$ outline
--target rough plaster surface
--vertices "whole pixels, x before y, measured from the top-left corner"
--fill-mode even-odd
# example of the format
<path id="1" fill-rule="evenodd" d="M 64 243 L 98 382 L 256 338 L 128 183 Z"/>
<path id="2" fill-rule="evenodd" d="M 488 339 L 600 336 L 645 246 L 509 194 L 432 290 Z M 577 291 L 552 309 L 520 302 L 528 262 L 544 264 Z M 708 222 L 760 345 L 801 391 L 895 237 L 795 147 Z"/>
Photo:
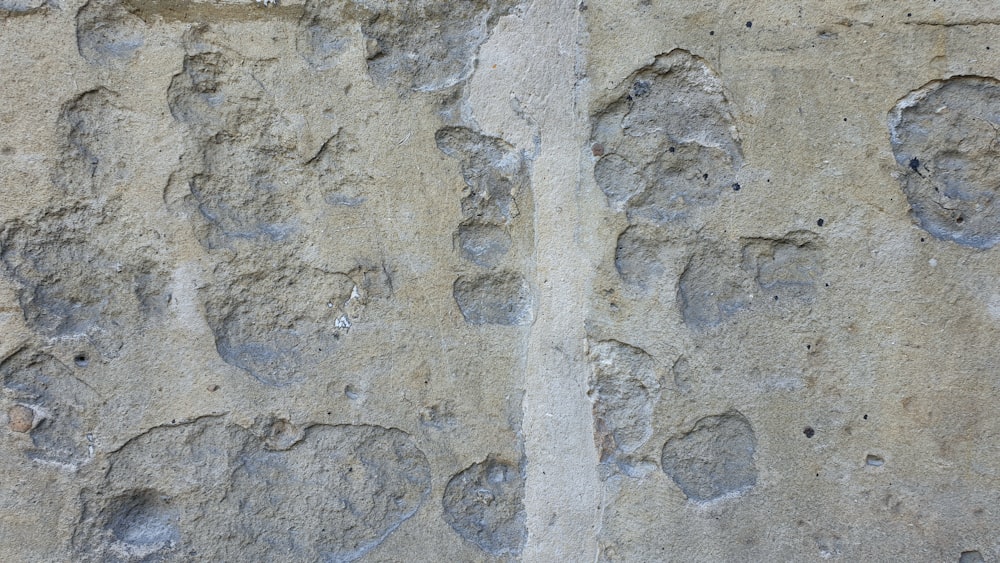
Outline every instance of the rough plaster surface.
<path id="1" fill-rule="evenodd" d="M 1000 331 L 1000 184 L 1000 26 L 994 2 L 689 2 L 250 0 L 0 0 L 0 187 L 0 561 L 962 561 L 1000 561 L 1000 433 L 997 338 Z"/>

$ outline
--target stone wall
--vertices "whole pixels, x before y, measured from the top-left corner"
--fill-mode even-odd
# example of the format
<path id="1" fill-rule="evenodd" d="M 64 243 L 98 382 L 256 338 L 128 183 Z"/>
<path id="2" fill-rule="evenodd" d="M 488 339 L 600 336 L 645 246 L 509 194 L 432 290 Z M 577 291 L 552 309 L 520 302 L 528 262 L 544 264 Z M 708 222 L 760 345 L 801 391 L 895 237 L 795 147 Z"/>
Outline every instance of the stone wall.
<path id="1" fill-rule="evenodd" d="M 1000 18 L 990 1 L 720 3 L 667 1 L 367 0 L 0 0 L 0 187 L 0 558 L 4 561 L 880 561 L 999 561 L 1000 313 Z"/>

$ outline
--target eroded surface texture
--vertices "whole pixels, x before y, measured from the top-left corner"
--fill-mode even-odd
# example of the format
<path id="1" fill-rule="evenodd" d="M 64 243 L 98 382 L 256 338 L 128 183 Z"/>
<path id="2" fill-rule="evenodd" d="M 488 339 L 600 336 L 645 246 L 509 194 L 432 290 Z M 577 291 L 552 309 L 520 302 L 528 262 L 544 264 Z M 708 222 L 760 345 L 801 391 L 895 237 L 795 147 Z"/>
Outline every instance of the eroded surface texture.
<path id="1" fill-rule="evenodd" d="M 588 393 L 594 403 L 593 408 L 595 435 L 602 463 L 614 463 L 627 473 L 636 471 L 628 457 L 647 441 L 653 434 L 652 423 L 653 411 L 660 397 L 661 387 L 654 360 L 644 350 L 616 341 L 602 341 L 591 346 L 590 357 L 593 372 Z"/>
<path id="2" fill-rule="evenodd" d="M 702 60 L 682 50 L 675 50 L 628 77 L 628 91 L 593 118 L 592 152 L 599 157 L 594 168 L 595 180 L 615 210 L 626 210 L 630 221 L 662 225 L 688 220 L 700 208 L 710 206 L 735 183 L 734 173 L 741 165 L 740 145 L 735 135 L 735 127 L 726 99 L 716 78 Z"/>
<path id="3" fill-rule="evenodd" d="M 145 23 L 137 16 L 129 12 L 120 0 L 91 0 L 80 9 L 76 17 L 76 27 L 77 45 L 81 56 L 93 65 L 119 67 L 128 62 L 145 43 Z"/>
<path id="4" fill-rule="evenodd" d="M 475 463 L 452 477 L 446 486 L 443 500 L 445 520 L 462 538 L 478 546 L 484 551 L 493 555 L 516 554 L 520 552 L 526 539 L 525 516 L 523 504 L 524 486 L 523 470 L 516 465 L 491 456 L 482 462 Z"/>
<path id="5" fill-rule="evenodd" d="M 7 274 L 19 283 L 19 301 L 26 324 L 42 335 L 49 337 L 86 337 L 93 341 L 107 357 L 116 355 L 131 331 L 140 329 L 160 316 L 170 299 L 165 272 L 155 258 L 156 250 L 148 246 L 138 252 L 128 253 L 131 241 L 124 240 L 102 216 L 102 209 L 75 207 L 49 209 L 25 222 L 14 222 L 7 225 L 0 237 L 0 259 Z"/>
<path id="6" fill-rule="evenodd" d="M 416 2 L 398 3 L 373 2 L 353 0 L 347 4 L 356 13 L 366 40 L 365 51 L 368 70 L 373 80 L 380 84 L 390 84 L 422 91 L 438 90 L 452 86 L 469 77 L 474 69 L 477 50 L 487 37 L 489 28 L 516 3 L 506 0 L 476 0 L 458 3 L 439 0 L 420 0 Z M 416 20 L 424 23 L 419 28 L 412 25 Z"/>
<path id="7" fill-rule="evenodd" d="M 69 367 L 47 354 L 26 349 L 15 354 L 0 364 L 0 374 L 3 378 L 4 393 L 17 404 L 17 409 L 8 412 L 12 430 L 29 434 L 31 445 L 24 452 L 29 458 L 73 469 L 93 457 L 93 412 L 99 401 L 98 394 L 72 372 L 80 366 Z M 85 355 L 78 357 L 77 364 L 85 363 L 87 359 Z"/>
<path id="8" fill-rule="evenodd" d="M 210 418 L 176 426 L 156 428 L 134 439 L 109 457 L 106 473 L 94 490 L 83 491 L 83 513 L 73 540 L 80 556 L 95 560 L 177 559 L 192 555 L 210 558 L 251 557 L 351 562 L 381 542 L 420 507 L 430 492 L 430 469 L 425 456 L 408 435 L 398 430 L 366 425 L 313 426 L 298 430 L 279 420 L 248 430 Z M 155 472 L 143 467 L 150 456 L 165 460 Z M 293 439 L 282 440 L 281 434 L 298 433 Z"/>
<path id="9" fill-rule="evenodd" d="M 348 274 L 327 272 L 306 266 L 291 264 L 273 268 L 257 268 L 235 267 L 218 271 L 219 285 L 211 289 L 205 304 L 207 321 L 213 332 L 219 354 L 226 362 L 242 369 L 263 383 L 278 386 L 303 380 L 321 359 L 334 353 L 364 308 L 363 290 Z M 310 298 L 291 302 L 280 296 L 293 292 Z"/>
<path id="10" fill-rule="evenodd" d="M 899 167 L 900 180 L 914 215 L 921 227 L 936 237 L 976 248 L 990 248 L 1000 241 L 1000 214 L 996 205 L 997 188 L 995 166 L 998 153 L 997 141 L 1000 124 L 1000 106 L 997 102 L 1000 84 L 995 78 L 966 76 L 933 82 L 903 98 L 893 109 L 889 119 L 892 149 Z"/>
<path id="11" fill-rule="evenodd" d="M 1000 561 L 998 369 L 1000 362 L 1000 212 L 997 208 L 1000 36 L 995 0 L 912 2 L 749 2 L 471 0 L 0 0 L 0 443 L 0 561 L 368 561 L 542 561 Z"/>
<path id="12" fill-rule="evenodd" d="M 754 461 L 756 446 L 756 437 L 750 422 L 737 411 L 721 415 L 706 417 L 699 420 L 691 430 L 683 435 L 668 440 L 663 448 L 661 468 L 672 479 L 689 499 L 696 501 L 708 501 L 745 491 L 752 487 L 757 481 L 757 471 Z"/>

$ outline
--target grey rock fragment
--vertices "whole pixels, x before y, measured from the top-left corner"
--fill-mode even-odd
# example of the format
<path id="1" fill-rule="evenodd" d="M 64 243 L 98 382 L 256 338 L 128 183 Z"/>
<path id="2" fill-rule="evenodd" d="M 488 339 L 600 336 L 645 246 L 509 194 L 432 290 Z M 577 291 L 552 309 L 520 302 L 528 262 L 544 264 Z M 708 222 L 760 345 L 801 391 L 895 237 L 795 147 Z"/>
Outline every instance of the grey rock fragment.
<path id="1" fill-rule="evenodd" d="M 24 452 L 29 458 L 44 462 L 50 462 L 73 470 L 93 457 L 92 443 L 89 437 L 93 430 L 93 423 L 90 419 L 88 409 L 94 409 L 99 403 L 99 398 L 95 392 L 80 380 L 76 378 L 70 369 L 48 354 L 23 349 L 0 363 L 0 380 L 6 392 L 16 401 L 32 410 L 34 419 L 29 429 L 32 446 Z"/>
<path id="2" fill-rule="evenodd" d="M 131 113 L 117 104 L 116 95 L 107 89 L 99 88 L 81 94 L 64 104 L 58 123 L 60 131 L 65 137 L 61 157 L 53 170 L 52 181 L 69 196 L 84 198 L 105 195 L 115 186 L 131 179 L 135 172 L 125 156 L 132 153 L 133 141 L 129 135 L 131 128 Z"/>
<path id="3" fill-rule="evenodd" d="M 5 12 L 11 15 L 26 15 L 38 12 L 48 7 L 50 0 L 0 0 L 0 14 Z"/>
<path id="4" fill-rule="evenodd" d="M 346 6 L 345 2 L 322 0 L 308 0 L 305 4 L 303 14 L 299 22 L 296 40 L 296 48 L 302 58 L 312 67 L 317 70 L 325 70 L 335 67 L 340 61 L 340 57 L 349 46 L 352 38 L 352 34 L 348 23 L 343 16 Z"/>
<path id="5" fill-rule="evenodd" d="M 437 147 L 445 154 L 461 162 L 461 172 L 467 188 L 462 200 L 462 212 L 465 217 L 480 224 L 505 225 L 519 215 L 516 199 L 527 195 L 530 184 L 530 175 L 527 162 L 522 153 L 501 139 L 483 135 L 463 127 L 450 127 L 439 130 L 436 134 Z"/>
<path id="6" fill-rule="evenodd" d="M 520 467 L 490 455 L 486 460 L 472 465 L 452 477 L 446 486 L 443 501 L 445 521 L 464 539 L 476 545 L 486 552 L 496 556 L 521 553 L 527 535 L 526 518 L 523 505 L 524 485 L 524 476 Z"/>
<path id="7" fill-rule="evenodd" d="M 243 370 L 264 384 L 278 386 L 299 382 L 305 379 L 315 365 L 337 349 L 364 307 L 364 289 L 348 274 L 325 271 L 292 261 L 256 266 L 252 263 L 220 267 L 217 271 L 218 282 L 205 293 L 206 318 L 216 340 L 216 348 L 224 361 Z M 293 292 L 300 298 L 288 299 L 288 292 Z"/>
<path id="8" fill-rule="evenodd" d="M 712 249 L 708 249 L 691 257 L 680 277 L 678 285 L 678 301 L 684 321 L 690 327 L 701 330 L 710 328 L 718 325 L 749 305 L 749 293 L 744 286 L 747 280 L 733 257 Z"/>
<path id="9" fill-rule="evenodd" d="M 754 460 L 756 448 L 756 435 L 749 421 L 741 414 L 734 410 L 721 415 L 705 417 L 699 420 L 690 431 L 667 441 L 663 447 L 661 467 L 689 499 L 695 501 L 709 501 L 728 495 L 743 492 L 753 487 L 757 480 L 757 471 Z"/>
<path id="10" fill-rule="evenodd" d="M 369 74 L 376 83 L 382 85 L 394 85 L 403 90 L 436 91 L 453 86 L 467 79 L 475 69 L 475 60 L 479 47 L 487 38 L 497 19 L 508 12 L 512 3 L 501 0 L 472 0 L 458 3 L 445 0 L 419 0 L 408 2 L 377 2 L 369 0 L 353 0 L 343 5 L 360 23 L 362 32 L 366 40 L 366 56 Z"/>
<path id="11" fill-rule="evenodd" d="M 618 461 L 618 457 L 634 452 L 652 436 L 652 415 L 660 396 L 660 381 L 653 358 L 642 349 L 616 341 L 600 341 L 591 346 L 589 356 L 592 373 L 590 378 L 588 394 L 593 402 L 593 411 L 596 441 L 602 462 Z"/>
<path id="12" fill-rule="evenodd" d="M 652 288 L 662 281 L 666 272 L 660 253 L 665 241 L 661 234 L 645 225 L 634 225 L 625 229 L 618 237 L 615 253 L 615 266 L 618 273 L 626 284 L 647 290 Z"/>
<path id="13" fill-rule="evenodd" d="M 795 231 L 776 239 L 750 239 L 743 246 L 743 268 L 753 275 L 758 286 L 770 295 L 785 299 L 811 300 L 815 295 L 816 289 L 823 272 L 821 259 L 822 253 L 814 234 L 803 231 Z"/>
<path id="14" fill-rule="evenodd" d="M 899 179 L 911 207 L 912 215 L 922 228 L 937 238 L 980 249 L 990 248 L 1000 242 L 1000 204 L 997 199 L 996 164 L 1000 159 L 998 140 L 1000 125 L 1000 82 L 990 77 L 961 76 L 932 82 L 906 96 L 890 111 L 889 122 L 892 149 L 899 169 Z"/>
<path id="15" fill-rule="evenodd" d="M 457 245 L 465 259 L 483 267 L 495 267 L 510 250 L 513 244 L 511 237 L 502 226 L 469 222 L 459 226 L 455 236 Z"/>
<path id="16" fill-rule="evenodd" d="M 696 330 L 706 330 L 720 325 L 740 312 L 752 308 L 758 310 L 773 304 L 807 305 L 815 299 L 823 270 L 823 249 L 815 234 L 805 231 L 794 231 L 775 238 L 743 238 L 737 246 L 720 241 L 705 241 L 689 259 L 678 281 L 677 300 L 685 324 Z"/>
<path id="17" fill-rule="evenodd" d="M 498 272 L 473 276 L 460 276 L 453 285 L 454 298 L 466 322 L 473 325 L 527 325 L 533 321 L 533 300 L 530 287 L 526 279 L 519 274 L 508 272 Z"/>
<path id="18" fill-rule="evenodd" d="M 192 554 L 206 559 L 353 561 L 372 550 L 420 508 L 430 491 L 430 468 L 425 456 L 405 433 L 395 429 L 363 425 L 315 425 L 305 428 L 303 438 L 276 450 L 267 446 L 279 430 L 264 428 L 261 436 L 216 418 L 204 418 L 185 424 L 152 428 L 110 455 L 108 472 L 94 490 L 85 490 L 82 497 L 83 510 L 72 541 L 82 561 L 150 561 L 182 559 Z M 154 468 L 148 459 L 160 460 Z"/>
<path id="19" fill-rule="evenodd" d="M 0 267 L 20 284 L 19 299 L 27 326 L 46 337 L 64 337 L 87 336 L 105 357 L 112 357 L 117 354 L 129 332 L 160 316 L 171 299 L 167 286 L 168 275 L 153 257 L 144 255 L 152 252 L 127 254 L 120 249 L 126 242 L 121 234 L 108 237 L 103 210 L 75 206 L 45 210 L 32 221 L 17 221 L 6 225 L 0 235 Z"/>
<path id="20" fill-rule="evenodd" d="M 77 44 L 81 56 L 91 64 L 112 67 L 120 66 L 132 59 L 145 42 L 145 23 L 137 16 L 129 12 L 120 0 L 91 0 L 77 12 L 76 22 Z"/>
<path id="21" fill-rule="evenodd" d="M 741 151 L 728 101 L 722 93 L 721 83 L 702 60 L 685 51 L 676 50 L 656 58 L 654 63 L 637 71 L 627 80 L 629 90 L 592 117 L 591 144 L 596 148 L 595 179 L 613 209 L 627 212 L 631 223 L 644 222 L 662 226 L 687 221 L 695 211 L 713 205 L 721 194 L 732 186 L 741 163 Z"/>

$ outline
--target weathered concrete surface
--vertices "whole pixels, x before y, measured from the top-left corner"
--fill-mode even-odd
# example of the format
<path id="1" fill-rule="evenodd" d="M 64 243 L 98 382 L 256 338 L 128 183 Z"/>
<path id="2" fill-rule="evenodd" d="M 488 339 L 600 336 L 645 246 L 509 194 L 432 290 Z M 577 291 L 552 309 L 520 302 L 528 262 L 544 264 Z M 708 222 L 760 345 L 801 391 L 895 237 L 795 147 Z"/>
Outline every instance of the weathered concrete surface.
<path id="1" fill-rule="evenodd" d="M 620 561 L 817 560 L 1000 561 L 1000 457 L 996 342 L 999 319 L 1000 24 L 993 2 L 938 0 L 907 5 L 885 2 L 592 2 L 293 0 L 278 2 L 176 0 L 0 1 L 0 183 L 6 200 L 0 211 L 0 559 L 4 561 Z"/>

